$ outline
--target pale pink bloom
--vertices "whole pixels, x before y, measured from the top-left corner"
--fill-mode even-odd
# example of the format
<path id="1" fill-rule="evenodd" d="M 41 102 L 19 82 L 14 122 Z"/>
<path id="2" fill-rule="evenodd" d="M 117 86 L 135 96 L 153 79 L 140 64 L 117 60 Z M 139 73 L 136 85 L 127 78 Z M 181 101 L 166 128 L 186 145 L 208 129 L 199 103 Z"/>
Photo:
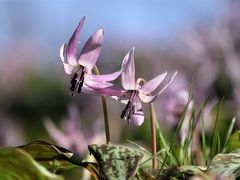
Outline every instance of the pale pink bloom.
<path id="1" fill-rule="evenodd" d="M 69 109 L 69 117 L 65 120 L 61 122 L 61 128 L 57 127 L 50 119 L 48 119 L 44 121 L 44 125 L 48 132 L 50 136 L 56 143 L 58 145 L 78 153 L 85 156 L 88 151 L 87 146 L 88 148 L 88 144 L 104 143 L 103 142 L 104 138 L 104 134 L 102 130 L 98 125 L 96 130 L 96 128 L 86 130 L 82 127 L 80 127 L 80 117 L 79 112 L 76 106 L 70 106 Z"/>
<path id="2" fill-rule="evenodd" d="M 78 46 L 78 42 L 80 37 L 80 33 L 85 21 L 85 17 L 83 17 L 80 22 L 73 34 L 68 43 L 62 45 L 60 49 L 60 57 L 62 61 L 64 66 L 64 70 L 66 74 L 73 75 L 71 80 L 71 84 L 70 91 L 73 96 L 76 92 L 80 93 L 82 91 L 89 94 L 96 93 L 100 93 L 96 90 L 112 86 L 112 84 L 107 82 L 114 80 L 121 74 L 122 70 L 120 70 L 111 74 L 103 75 L 96 75 L 92 74 L 92 70 L 94 67 L 98 59 L 103 41 L 104 31 L 103 27 L 100 29 L 89 38 L 83 47 L 79 55 L 77 53 Z M 113 95 L 118 95 L 116 94 L 110 94 Z"/>
<path id="3" fill-rule="evenodd" d="M 140 83 L 139 78 L 136 82 L 135 76 L 134 53 L 134 48 L 132 48 L 126 55 L 123 60 L 122 65 L 123 71 L 121 75 L 122 87 L 123 85 L 122 95 L 117 97 L 122 103 L 126 104 L 126 106 L 124 110 L 123 110 L 121 114 L 121 118 L 128 121 L 128 123 L 139 126 L 143 123 L 144 119 L 144 113 L 142 109 L 142 105 L 141 102 L 148 103 L 150 103 L 154 101 L 167 87 L 172 81 L 176 73 L 175 73 L 164 87 L 154 95 L 150 94 L 155 91 L 159 86 L 165 78 L 167 74 L 167 72 L 165 72 L 161 74 L 147 82 L 142 85 Z"/>

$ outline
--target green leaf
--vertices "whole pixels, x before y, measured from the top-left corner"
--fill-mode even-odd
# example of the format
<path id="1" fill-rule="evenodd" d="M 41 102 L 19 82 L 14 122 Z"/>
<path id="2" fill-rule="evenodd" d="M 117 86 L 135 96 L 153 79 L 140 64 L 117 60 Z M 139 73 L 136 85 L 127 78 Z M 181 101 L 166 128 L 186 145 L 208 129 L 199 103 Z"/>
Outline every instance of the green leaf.
<path id="1" fill-rule="evenodd" d="M 209 171 L 217 175 L 226 176 L 230 176 L 239 177 L 240 175 L 240 149 L 239 149 L 227 154 L 219 154 L 214 157 L 211 162 L 209 166 L 208 171 Z"/>
<path id="2" fill-rule="evenodd" d="M 35 179 L 40 180 L 63 180 L 63 178 L 54 174 L 53 174 L 48 171 L 42 166 L 35 161 L 30 155 L 23 150 L 22 149 L 10 148 L 4 148 L 0 150 L 0 179 L 9 180 L 31 180 Z"/>
<path id="3" fill-rule="evenodd" d="M 231 135 L 236 121 L 236 118 L 234 117 L 231 122 L 228 129 L 225 141 L 223 148 L 222 153 L 224 153 L 228 152 L 227 150 L 227 146 L 229 145 Z M 229 153 L 230 152 L 231 152 L 230 150 Z"/>
<path id="4" fill-rule="evenodd" d="M 228 143 L 227 150 L 225 151 L 230 152 L 231 152 L 237 149 L 240 149 L 240 131 L 236 131 L 235 133 L 231 135 Z"/>
<path id="5" fill-rule="evenodd" d="M 77 154 L 74 153 L 66 149 L 49 143 L 44 141 L 35 141 L 26 145 L 20 146 L 19 147 L 27 152 L 38 162 L 50 171 L 58 174 L 68 170 L 77 166 L 80 166 L 88 170 L 95 178 L 96 179 L 100 179 L 101 177 L 100 173 L 98 169 L 99 169 L 98 165 L 96 163 L 86 162 Z"/>
<path id="6" fill-rule="evenodd" d="M 213 137 L 212 145 L 211 150 L 211 157 L 212 157 L 218 153 L 220 152 L 220 138 L 218 137 L 219 135 L 218 128 L 217 130 L 218 126 L 219 116 L 221 107 L 223 103 L 224 98 L 222 98 L 217 107 L 216 119 L 214 124 Z"/>
<path id="7" fill-rule="evenodd" d="M 139 150 L 127 147 L 120 146 L 108 144 L 109 145 L 100 145 L 94 144 L 88 146 L 90 153 L 94 156 L 97 161 L 98 162 L 101 173 L 105 176 L 105 178 L 113 180 L 116 179 L 126 179 L 135 176 L 138 166 L 143 156 L 143 155 Z"/>
<path id="8" fill-rule="evenodd" d="M 74 167 L 76 167 L 76 164 L 79 165 L 82 163 L 82 158 L 70 151 L 58 146 L 42 141 L 36 141 L 19 147 L 29 153 L 33 158 L 50 171 L 56 173 L 60 173 L 68 170 Z"/>

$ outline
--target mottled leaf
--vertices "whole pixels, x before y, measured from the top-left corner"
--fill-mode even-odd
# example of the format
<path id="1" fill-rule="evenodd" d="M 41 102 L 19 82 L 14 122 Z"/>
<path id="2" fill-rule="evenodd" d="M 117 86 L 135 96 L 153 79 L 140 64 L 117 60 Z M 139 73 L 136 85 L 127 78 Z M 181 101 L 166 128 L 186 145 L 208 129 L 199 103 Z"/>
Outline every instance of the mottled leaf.
<path id="1" fill-rule="evenodd" d="M 217 154 L 212 160 L 209 166 L 208 171 L 209 171 L 217 175 L 224 176 L 230 176 L 239 177 L 240 175 L 240 149 L 239 149 L 227 154 Z"/>
<path id="2" fill-rule="evenodd" d="M 161 174 L 160 173 L 160 169 L 154 169 L 145 167 L 140 169 L 140 173 L 144 180 L 145 179 L 153 180 L 158 179 L 170 179 L 171 177 L 178 178 L 188 178 L 195 175 L 198 175 L 207 179 L 208 177 L 206 173 L 204 172 L 207 168 L 206 167 L 192 166 L 188 165 L 190 166 L 172 167 L 170 167 L 166 169 L 163 170 Z"/>
<path id="3" fill-rule="evenodd" d="M 204 172 L 207 170 L 207 167 L 200 166 L 186 165 L 184 166 L 182 166 L 178 168 L 180 172 L 181 173 L 187 175 L 197 175 L 203 177 L 205 177 L 207 180 L 208 175 Z"/>
<path id="4" fill-rule="evenodd" d="M 140 171 L 141 178 L 142 177 L 145 179 L 151 180 L 153 179 L 157 179 L 158 175 L 159 177 L 160 169 L 156 169 L 148 168 L 144 167 L 146 168 L 141 168 Z"/>
<path id="5" fill-rule="evenodd" d="M 240 131 L 236 131 L 235 133 L 231 135 L 228 143 L 227 150 L 225 151 L 230 152 L 231 152 L 237 149 L 240 149 Z"/>
<path id="6" fill-rule="evenodd" d="M 88 146 L 90 153 L 93 154 L 99 165 L 100 170 L 103 175 L 108 179 L 114 180 L 115 179 L 126 179 L 135 176 L 138 166 L 143 156 L 143 155 L 139 150 L 127 147 L 120 146 L 114 145 L 108 144 L 110 145 L 98 145 L 94 144 Z"/>
<path id="7" fill-rule="evenodd" d="M 4 148 L 0 150 L 0 179 L 5 180 L 57 180 L 63 180 L 62 176 L 58 176 L 47 171 L 44 167 L 39 164 L 27 153 L 24 150 L 16 148 Z"/>

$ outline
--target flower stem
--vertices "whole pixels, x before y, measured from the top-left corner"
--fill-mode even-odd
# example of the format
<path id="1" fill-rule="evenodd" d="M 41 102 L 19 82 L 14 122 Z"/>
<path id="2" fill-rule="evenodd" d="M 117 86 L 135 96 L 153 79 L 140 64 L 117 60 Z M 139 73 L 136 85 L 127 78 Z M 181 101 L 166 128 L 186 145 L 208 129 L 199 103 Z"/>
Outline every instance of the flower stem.
<path id="1" fill-rule="evenodd" d="M 157 153 L 156 136 L 156 128 L 155 124 L 156 120 L 156 116 L 155 109 L 153 103 L 150 103 L 149 105 L 150 121 L 151 128 L 152 142 L 152 157 L 153 155 L 152 163 L 152 167 L 153 169 L 157 169 Z M 146 83 L 146 81 L 142 78 L 138 78 L 137 80 L 137 84 L 144 83 Z"/>
<path id="2" fill-rule="evenodd" d="M 106 98 L 105 96 L 101 96 L 102 102 L 103 111 L 104 117 L 105 131 L 106 139 L 106 143 L 109 144 L 110 142 L 110 132 L 109 127 L 108 112 L 107 107 Z M 100 75 L 100 73 L 96 65 L 95 64 L 94 69 L 95 73 L 98 75 Z"/>
<path id="3" fill-rule="evenodd" d="M 155 124 L 156 116 L 154 108 L 153 103 L 151 103 L 149 104 L 150 120 L 151 127 L 152 141 L 152 153 L 153 157 L 152 162 L 152 168 L 155 169 L 157 168 L 157 153 L 156 138 L 156 129 Z"/>

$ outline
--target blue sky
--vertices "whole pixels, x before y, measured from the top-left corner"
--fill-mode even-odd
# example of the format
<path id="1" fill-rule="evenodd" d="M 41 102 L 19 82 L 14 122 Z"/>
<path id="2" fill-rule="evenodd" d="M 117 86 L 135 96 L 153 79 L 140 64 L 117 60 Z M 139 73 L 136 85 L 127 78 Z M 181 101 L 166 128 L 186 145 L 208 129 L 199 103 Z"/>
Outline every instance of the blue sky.
<path id="1" fill-rule="evenodd" d="M 124 37 L 132 39 L 138 39 L 145 38 L 151 41 L 160 38 L 169 37 L 173 34 L 192 23 L 196 18 L 201 19 L 213 17 L 221 8 L 222 4 L 220 0 L 187 0 L 183 1 L 175 0 L 142 0 L 102 1 L 92 0 L 84 1 L 44 0 L 40 1 L 20 0 L 0 0 L 0 21 L 1 25 L 0 32 L 0 38 L 5 40 L 14 39 L 20 36 L 31 35 L 58 41 L 59 37 L 63 36 L 61 40 L 68 36 L 73 30 L 82 16 L 87 16 L 85 32 L 94 31 L 100 27 L 105 27 L 107 35 L 112 38 L 120 38 Z"/>
<path id="2" fill-rule="evenodd" d="M 135 46 L 137 52 L 141 51 L 145 53 L 150 53 L 154 52 L 154 48 L 163 46 L 168 42 L 174 42 L 175 38 L 181 37 L 182 32 L 185 32 L 192 24 L 213 19 L 216 14 L 220 13 L 224 6 L 223 0 L 186 0 L 182 1 L 178 0 L 123 0 L 119 1 L 107 0 L 85 0 L 87 1 L 76 0 L 0 0 L 0 53 L 15 51 L 18 45 L 31 55 L 35 66 L 40 66 L 42 62 L 44 66 L 50 63 L 55 63 L 57 58 L 59 58 L 59 49 L 61 45 L 69 39 L 82 16 L 87 16 L 84 27 L 82 31 L 80 41 L 84 43 L 88 37 L 101 27 L 105 27 L 105 34 L 103 47 L 101 53 L 102 59 L 114 59 L 118 56 L 122 57 L 131 47 Z M 31 51 L 29 45 L 37 51 Z M 0 57 L 0 61 L 5 61 L 4 57 Z M 60 60 L 57 65 L 62 66 Z M 27 44 L 26 48 L 23 44 Z"/>

